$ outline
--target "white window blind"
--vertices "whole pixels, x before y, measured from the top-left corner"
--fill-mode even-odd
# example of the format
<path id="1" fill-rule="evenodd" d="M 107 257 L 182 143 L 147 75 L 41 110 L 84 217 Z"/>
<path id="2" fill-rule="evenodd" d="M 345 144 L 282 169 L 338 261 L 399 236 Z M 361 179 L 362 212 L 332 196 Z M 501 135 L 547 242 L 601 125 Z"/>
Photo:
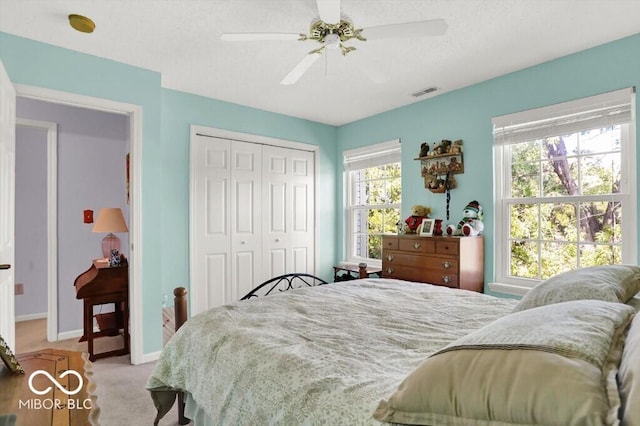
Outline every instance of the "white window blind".
<path id="1" fill-rule="evenodd" d="M 347 171 L 359 170 L 384 164 L 396 163 L 401 161 L 401 152 L 400 139 L 394 139 L 389 141 L 369 146 L 344 151 L 344 169 Z"/>
<path id="2" fill-rule="evenodd" d="M 634 92 L 634 88 L 623 89 L 556 105 L 515 113 L 493 118 L 494 136 L 495 145 L 510 144 L 545 138 L 552 136 L 572 133 L 584 130 L 628 123 L 632 120 L 632 111 L 631 96 Z"/>

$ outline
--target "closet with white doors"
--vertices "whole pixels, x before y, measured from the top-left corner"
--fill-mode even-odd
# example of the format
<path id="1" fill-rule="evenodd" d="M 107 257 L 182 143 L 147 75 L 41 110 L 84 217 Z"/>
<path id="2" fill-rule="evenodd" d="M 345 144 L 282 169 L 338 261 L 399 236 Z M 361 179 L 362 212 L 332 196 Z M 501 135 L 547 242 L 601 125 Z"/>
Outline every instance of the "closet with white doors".
<path id="1" fill-rule="evenodd" d="M 191 141 L 191 283 L 191 315 L 210 308 L 238 300 L 255 286 L 272 277 L 291 272 L 315 273 L 315 153 L 311 151 L 256 142 L 250 142 L 193 133 Z"/>

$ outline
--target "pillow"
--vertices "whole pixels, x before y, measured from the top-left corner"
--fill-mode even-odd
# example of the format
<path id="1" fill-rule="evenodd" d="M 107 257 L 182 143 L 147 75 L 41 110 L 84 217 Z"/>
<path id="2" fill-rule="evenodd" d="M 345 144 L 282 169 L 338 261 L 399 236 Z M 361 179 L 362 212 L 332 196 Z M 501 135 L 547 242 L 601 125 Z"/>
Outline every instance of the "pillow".
<path id="1" fill-rule="evenodd" d="M 635 312 L 633 308 L 624 304 L 592 300 L 584 300 L 554 304 L 507 315 L 457 340 L 428 358 L 415 370 L 409 374 L 389 398 L 380 402 L 373 417 L 384 422 L 436 425 L 559 425 L 617 425 L 621 402 L 616 381 L 617 367 L 620 363 L 625 332 Z"/>
<path id="2" fill-rule="evenodd" d="M 587 267 L 558 274 L 538 284 L 525 295 L 514 308 L 513 312 L 520 311 L 549 304 L 574 300 L 591 299 L 625 303 L 640 291 L 640 267 L 631 265 L 604 265 Z"/>
<path id="3" fill-rule="evenodd" d="M 627 335 L 618 374 L 618 382 L 622 405 L 621 410 L 622 426 L 640 425 L 640 324 L 640 314 L 636 314 Z"/>

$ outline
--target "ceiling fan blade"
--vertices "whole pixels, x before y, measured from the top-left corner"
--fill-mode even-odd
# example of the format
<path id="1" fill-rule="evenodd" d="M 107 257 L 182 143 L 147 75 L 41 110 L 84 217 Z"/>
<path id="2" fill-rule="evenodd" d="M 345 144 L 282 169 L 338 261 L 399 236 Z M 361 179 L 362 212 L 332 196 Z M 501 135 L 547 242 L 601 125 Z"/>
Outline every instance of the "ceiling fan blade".
<path id="1" fill-rule="evenodd" d="M 277 40 L 275 41 L 284 40 L 299 40 L 302 35 L 293 33 L 223 33 L 220 38 L 225 41 L 264 41 Z"/>
<path id="2" fill-rule="evenodd" d="M 367 40 L 398 38 L 405 38 L 427 36 L 436 36 L 443 35 L 447 29 L 447 23 L 442 19 L 420 21 L 386 25 L 371 27 L 363 29 L 362 34 Z"/>
<path id="3" fill-rule="evenodd" d="M 340 23 L 341 13 L 340 0 L 316 0 L 318 10 L 320 19 L 321 20 L 328 24 L 332 24 L 334 25 Z"/>
<path id="4" fill-rule="evenodd" d="M 310 53 L 301 60 L 283 79 L 280 84 L 286 85 L 290 85 L 295 83 L 317 60 L 321 55 L 318 53 Z"/>

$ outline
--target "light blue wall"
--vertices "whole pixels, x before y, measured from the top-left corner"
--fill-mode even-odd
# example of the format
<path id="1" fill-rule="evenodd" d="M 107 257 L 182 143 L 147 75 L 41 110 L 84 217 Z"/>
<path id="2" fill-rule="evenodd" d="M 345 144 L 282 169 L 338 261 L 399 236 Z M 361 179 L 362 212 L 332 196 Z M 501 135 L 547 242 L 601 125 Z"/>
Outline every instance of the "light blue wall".
<path id="1" fill-rule="evenodd" d="M 437 216 L 444 216 L 444 196 L 424 190 L 416 157 L 421 142 L 445 139 L 464 139 L 465 174 L 457 176 L 458 188 L 452 191 L 451 221 L 457 221 L 464 204 L 476 198 L 485 206 L 486 262 L 485 282 L 493 281 L 493 242 L 492 138 L 491 117 L 569 100 L 630 86 L 640 86 L 640 34 L 547 63 L 336 128 L 320 124 L 161 88 L 160 74 L 154 72 L 0 33 L 0 56 L 13 82 L 140 105 L 143 109 L 142 212 L 143 337 L 145 354 L 159 350 L 162 342 L 159 315 L 162 295 L 178 284 L 188 284 L 188 200 L 189 124 L 196 124 L 320 145 L 319 200 L 321 271 L 328 271 L 333 262 L 342 259 L 344 248 L 343 236 L 342 150 L 389 140 L 400 136 L 403 144 L 403 214 L 407 216 L 410 205 L 419 203 L 431 206 Z"/>
<path id="2" fill-rule="evenodd" d="M 494 280 L 494 243 L 492 127 L 492 117 L 593 95 L 631 86 L 640 87 L 640 33 L 630 37 L 452 92 L 342 126 L 338 128 L 338 146 L 336 162 L 344 150 L 398 137 L 402 140 L 403 217 L 408 215 L 412 204 L 422 204 L 432 207 L 434 217 L 445 217 L 445 194 L 433 194 L 424 188 L 420 174 L 419 162 L 412 159 L 418 156 L 421 142 L 464 139 L 464 174 L 455 176 L 459 187 L 451 191 L 450 222 L 457 223 L 464 205 L 475 198 L 485 207 L 485 283 Z M 337 187 L 338 200 L 342 209 L 342 188 Z M 339 236 L 344 233 L 343 224 L 341 220 L 337 224 Z M 345 250 L 341 242 L 336 251 L 341 258 Z M 640 114 L 636 114 L 637 128 L 640 131 Z"/>
<path id="3" fill-rule="evenodd" d="M 325 279 L 332 278 L 332 265 L 334 261 L 336 209 L 334 203 L 325 201 L 335 199 L 335 183 L 336 169 L 334 164 L 336 131 L 335 127 L 241 106 L 209 98 L 163 89 L 162 104 L 163 118 L 162 122 L 164 175 L 166 187 L 164 193 L 165 200 L 163 212 L 164 217 L 163 240 L 169 244 L 163 252 L 168 256 L 162 265 L 163 291 L 170 295 L 174 287 L 185 283 L 189 275 L 189 230 L 188 226 L 189 212 L 189 151 L 190 125 L 193 124 L 271 137 L 310 144 L 319 146 L 318 194 L 319 252 L 318 274 Z"/>
<path id="4" fill-rule="evenodd" d="M 142 257 L 143 353 L 148 354 L 160 350 L 162 345 L 161 313 L 162 296 L 178 284 L 188 284 L 188 210 L 189 124 L 197 124 L 320 145 L 319 192 L 320 244 L 320 271 L 328 271 L 335 258 L 336 236 L 336 207 L 334 203 L 336 186 L 335 151 L 336 127 L 329 126 L 161 88 L 161 77 L 159 73 L 72 51 L 0 32 L 0 57 L 13 83 L 33 86 L 139 105 L 143 108 L 142 151 L 142 245 L 139 249 Z"/>

